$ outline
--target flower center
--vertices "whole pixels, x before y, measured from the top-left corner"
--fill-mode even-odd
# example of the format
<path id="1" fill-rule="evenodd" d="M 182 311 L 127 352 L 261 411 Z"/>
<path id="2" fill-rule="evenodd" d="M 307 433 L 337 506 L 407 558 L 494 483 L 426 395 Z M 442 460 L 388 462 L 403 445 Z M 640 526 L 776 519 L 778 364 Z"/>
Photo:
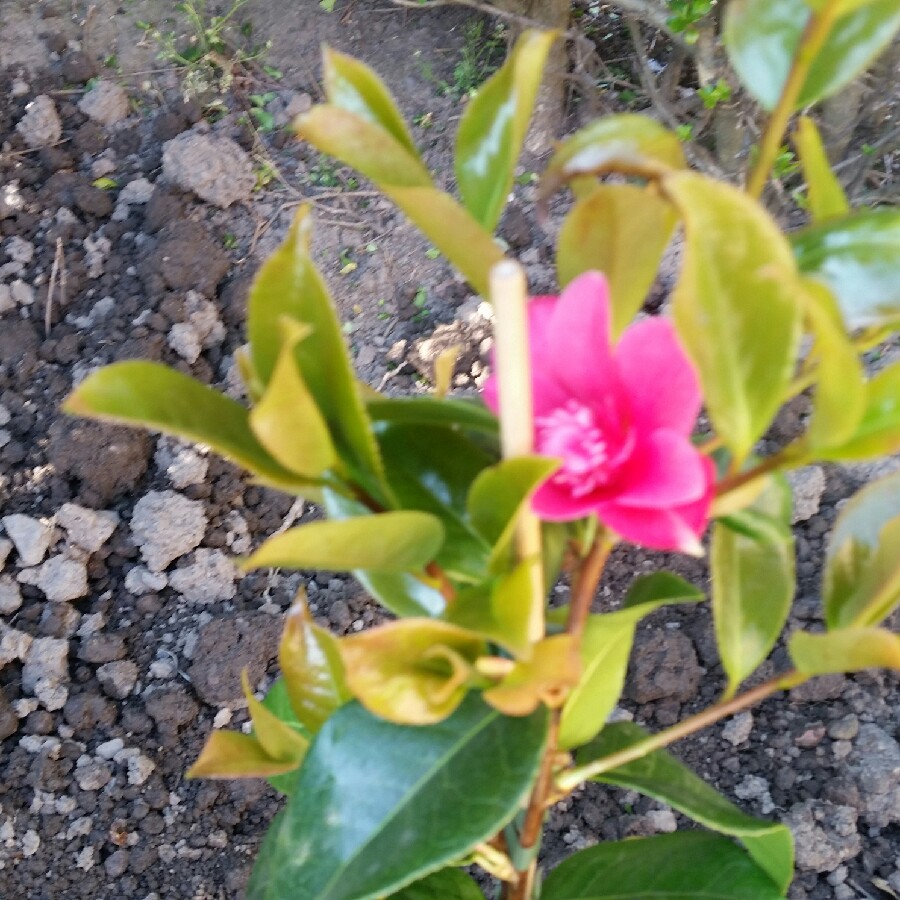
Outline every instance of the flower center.
<path id="1" fill-rule="evenodd" d="M 551 480 L 568 488 L 574 497 L 584 496 L 609 481 L 609 472 L 605 469 L 608 458 L 608 444 L 601 429 L 597 424 L 594 412 L 587 406 L 571 399 L 548 415 L 536 417 L 536 449 L 539 454 L 563 459 L 563 464 Z"/>

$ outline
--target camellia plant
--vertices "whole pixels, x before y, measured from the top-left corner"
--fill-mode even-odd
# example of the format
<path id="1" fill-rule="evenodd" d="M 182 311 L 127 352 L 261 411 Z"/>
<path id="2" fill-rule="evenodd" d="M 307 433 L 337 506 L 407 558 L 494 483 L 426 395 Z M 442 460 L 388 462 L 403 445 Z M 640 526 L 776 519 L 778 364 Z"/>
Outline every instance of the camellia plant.
<path id="1" fill-rule="evenodd" d="M 69 412 L 149 427 L 203 443 L 252 472 L 256 481 L 316 501 L 327 517 L 271 537 L 244 562 L 247 569 L 275 567 L 351 572 L 394 618 L 370 630 L 338 638 L 314 623 L 301 595 L 286 617 L 280 649 L 281 675 L 261 702 L 244 681 L 253 733 L 214 731 L 190 774 L 197 777 L 265 777 L 288 797 L 261 849 L 247 894 L 255 900 L 363 900 L 369 898 L 472 900 L 491 881 L 505 900 L 669 897 L 765 900 L 784 897 L 793 871 L 792 840 L 785 826 L 748 817 L 665 750 L 678 739 L 818 674 L 881 667 L 900 669 L 900 637 L 879 626 L 900 602 L 900 474 L 867 485 L 841 511 L 828 544 L 821 593 L 826 629 L 788 636 L 793 668 L 740 692 L 776 643 L 787 619 L 796 584 L 790 496 L 782 471 L 818 460 L 865 460 L 900 450 L 900 363 L 866 377 L 860 354 L 889 338 L 900 322 L 900 211 L 852 209 L 828 165 L 813 120 L 801 117 L 792 136 L 807 181 L 811 225 L 786 236 L 759 201 L 793 113 L 841 88 L 870 62 L 900 26 L 900 9 L 893 0 L 733 0 L 727 5 L 729 53 L 747 88 L 771 115 L 744 190 L 688 170 L 676 135 L 639 115 L 610 115 L 561 142 L 542 179 L 541 202 L 566 185 L 576 197 L 557 237 L 558 295 L 527 298 L 522 271 L 494 239 L 554 33 L 524 32 L 504 65 L 466 106 L 455 145 L 458 200 L 435 186 L 385 85 L 359 61 L 325 50 L 325 102 L 297 120 L 300 137 L 359 170 L 399 206 L 495 309 L 494 371 L 480 400 L 448 396 L 452 359 L 439 358 L 431 396 L 385 397 L 356 380 L 325 285 L 310 260 L 310 214 L 301 209 L 283 245 L 263 266 L 249 295 L 248 346 L 239 359 L 250 408 L 172 370 L 149 362 L 122 362 L 90 375 L 67 400 Z M 718 703 L 653 735 L 630 722 L 607 723 L 621 693 L 636 624 L 659 606 L 703 602 L 704 592 L 670 571 L 640 575 L 612 612 L 590 611 L 606 560 L 617 542 L 700 556 L 707 531 L 715 635 L 728 682 Z M 545 874 L 537 865 L 546 810 L 588 780 L 634 789 L 669 805 L 704 827 L 582 849 Z M 635 320 L 671 235 L 682 228 L 685 253 L 667 316 Z M 770 456 L 753 451 L 784 402 L 808 389 L 813 409 L 804 432 Z M 571 580 L 567 605 L 550 605 L 546 597 L 562 572 Z M 490 876 L 475 880 L 464 869 L 474 864 Z M 697 428 L 702 406 L 711 425 Z"/>

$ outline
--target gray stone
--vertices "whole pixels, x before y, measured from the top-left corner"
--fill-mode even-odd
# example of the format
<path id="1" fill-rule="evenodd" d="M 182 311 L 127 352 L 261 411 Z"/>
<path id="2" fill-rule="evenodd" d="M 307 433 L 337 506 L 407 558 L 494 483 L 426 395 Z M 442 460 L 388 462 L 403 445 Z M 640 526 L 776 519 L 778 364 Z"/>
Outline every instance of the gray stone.
<path id="1" fill-rule="evenodd" d="M 794 503 L 793 512 L 793 522 L 795 523 L 808 520 L 818 513 L 823 493 L 826 485 L 824 471 L 821 467 L 815 465 L 787 472 L 787 477 L 792 490 Z"/>
<path id="2" fill-rule="evenodd" d="M 118 196 L 117 201 L 119 203 L 139 205 L 146 204 L 150 199 L 154 190 L 154 185 L 147 179 L 142 177 L 131 181 L 123 187 Z"/>
<path id="3" fill-rule="evenodd" d="M 119 521 L 119 516 L 115 512 L 94 510 L 71 503 L 65 503 L 56 514 L 56 522 L 64 528 L 73 543 L 89 552 L 97 552 L 112 535 Z"/>
<path id="4" fill-rule="evenodd" d="M 5 565 L 6 561 L 13 549 L 13 544 L 11 540 L 4 538 L 0 538 L 0 571 Z M 6 424 L 1 422 L 0 422 L 0 424 Z"/>
<path id="5" fill-rule="evenodd" d="M 0 576 L 0 614 L 8 615 L 14 612 L 20 608 L 22 604 L 22 597 L 17 583 L 9 576 Z"/>
<path id="6" fill-rule="evenodd" d="M 93 87 L 82 97 L 78 104 L 79 109 L 87 116 L 94 121 L 107 126 L 117 123 L 128 116 L 130 111 L 128 95 L 124 89 L 115 83 L 101 80 L 95 83 Z"/>
<path id="7" fill-rule="evenodd" d="M 207 458 L 199 453 L 196 448 L 189 446 L 178 446 L 171 448 L 167 443 L 160 446 L 155 456 L 155 460 L 160 469 L 164 469 L 173 486 L 177 489 L 183 489 L 191 485 L 203 483 L 207 475 L 209 463 Z"/>
<path id="8" fill-rule="evenodd" d="M 131 694 L 137 680 L 138 670 L 136 664 L 128 660 L 117 660 L 100 666 L 97 671 L 97 676 L 104 693 L 114 699 L 123 699 Z"/>
<path id="9" fill-rule="evenodd" d="M 167 337 L 168 344 L 180 356 L 191 364 L 195 363 L 203 350 L 217 345 L 224 339 L 226 331 L 219 317 L 217 306 L 194 291 L 189 291 L 185 300 L 186 321 L 175 323 L 171 328 Z"/>
<path id="10" fill-rule="evenodd" d="M 724 727 L 721 736 L 735 747 L 746 742 L 751 734 L 753 726 L 753 715 L 749 710 L 732 717 Z"/>
<path id="11" fill-rule="evenodd" d="M 128 592 L 135 595 L 158 592 L 165 588 L 169 582 L 166 574 L 161 572 L 152 572 L 142 566 L 136 566 L 128 571 L 125 580 L 125 587 Z"/>
<path id="12" fill-rule="evenodd" d="M 843 862 L 856 856 L 862 848 L 861 840 L 856 828 L 857 812 L 851 807 L 834 805 L 830 803 L 816 800 L 807 800 L 793 806 L 784 819 L 784 824 L 790 828 L 795 840 L 795 860 L 797 868 L 802 871 L 821 872 L 832 872 Z"/>
<path id="13" fill-rule="evenodd" d="M 25 692 L 34 695 L 50 711 L 63 708 L 68 698 L 68 640 L 42 637 L 34 640 L 27 654 L 22 672 L 22 685 Z"/>
<path id="14" fill-rule="evenodd" d="M 854 779 L 859 790 L 859 815 L 871 825 L 884 828 L 895 822 L 900 822 L 900 744 L 877 724 L 863 724 L 860 729 L 847 769 L 848 774 Z"/>
<path id="15" fill-rule="evenodd" d="M 46 560 L 41 566 L 22 570 L 17 578 L 21 582 L 38 587 L 44 594 L 48 600 L 62 602 L 74 600 L 86 595 L 88 591 L 86 566 L 83 561 L 72 559 L 62 555 L 56 555 Z"/>
<path id="16" fill-rule="evenodd" d="M 775 807 L 771 795 L 768 781 L 764 777 L 753 775 L 747 775 L 740 784 L 735 787 L 734 792 L 739 799 L 757 802 L 763 815 L 771 813 Z"/>
<path id="17" fill-rule="evenodd" d="M 692 698 L 698 689 L 704 670 L 699 665 L 695 649 L 689 638 L 681 632 L 662 629 L 654 629 L 638 637 L 626 689 L 628 697 L 640 704 L 666 699 L 684 702 Z"/>
<path id="18" fill-rule="evenodd" d="M 163 175 L 165 179 L 197 194 L 200 198 L 223 208 L 250 198 L 256 182 L 252 162 L 248 154 L 233 141 L 227 138 L 188 131 L 165 143 L 163 150 Z"/>
<path id="19" fill-rule="evenodd" d="M 206 604 L 233 598 L 236 592 L 235 582 L 239 576 L 239 572 L 229 558 L 222 551 L 209 549 L 198 549 L 188 564 L 178 568 L 170 574 L 169 583 L 172 588 L 184 596 L 186 600 L 197 603 Z"/>
<path id="20" fill-rule="evenodd" d="M 10 662 L 17 660 L 25 660 L 33 642 L 33 638 L 27 633 L 11 627 L 0 621 L 0 669 Z"/>
<path id="21" fill-rule="evenodd" d="M 95 664 L 103 664 L 122 659 L 126 652 L 125 640 L 120 636 L 115 634 L 97 633 L 82 639 L 77 655 L 80 660 Z"/>
<path id="22" fill-rule="evenodd" d="M 204 535 L 208 520 L 202 502 L 193 501 L 174 491 L 153 491 L 141 498 L 135 506 L 131 522 L 132 533 L 146 564 L 151 571 L 160 572 L 176 559 L 188 553 L 198 546 Z"/>
<path id="23" fill-rule="evenodd" d="M 54 144 L 60 140 L 62 133 L 62 124 L 53 101 L 48 95 L 40 95 L 28 104 L 25 114 L 15 127 L 28 147 L 34 149 Z"/>
<path id="24" fill-rule="evenodd" d="M 26 264 L 30 263 L 34 255 L 34 245 L 17 235 L 12 235 L 4 241 L 4 250 L 9 258 L 13 261 L 19 263 Z"/>
<path id="25" fill-rule="evenodd" d="M 13 514 L 2 517 L 2 522 L 7 534 L 14 544 L 22 566 L 34 566 L 40 563 L 47 551 L 51 542 L 53 534 L 53 528 L 48 522 L 22 514 Z"/>
<path id="26" fill-rule="evenodd" d="M 828 736 L 834 740 L 852 740 L 858 735 L 860 726 L 858 717 L 855 714 L 851 713 L 829 724 L 827 730 Z"/>
<path id="27" fill-rule="evenodd" d="M 82 791 L 91 792 L 96 791 L 105 786 L 111 779 L 112 773 L 108 764 L 101 760 L 84 755 L 78 759 L 74 775 L 77 784 Z"/>

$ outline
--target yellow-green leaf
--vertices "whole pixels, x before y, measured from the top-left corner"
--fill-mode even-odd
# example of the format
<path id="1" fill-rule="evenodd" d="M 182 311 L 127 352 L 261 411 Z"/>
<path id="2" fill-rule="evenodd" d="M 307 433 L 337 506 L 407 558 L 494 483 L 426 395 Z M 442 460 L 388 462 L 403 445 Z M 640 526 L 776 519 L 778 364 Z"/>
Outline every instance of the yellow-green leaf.
<path id="1" fill-rule="evenodd" d="M 574 178 L 616 172 L 648 178 L 655 178 L 672 170 L 684 168 L 686 164 L 681 143 L 676 135 L 649 117 L 637 114 L 623 113 L 606 116 L 594 121 L 563 141 L 551 159 L 542 179 L 540 194 L 543 198 L 550 196 L 564 183 Z"/>
<path id="2" fill-rule="evenodd" d="M 610 288 L 613 334 L 620 335 L 640 309 L 653 282 L 663 253 L 677 222 L 675 210 L 654 188 L 625 184 L 597 185 L 588 196 L 576 202 L 564 221 L 559 234 L 557 249 L 557 267 L 560 286 L 564 286 L 584 271 L 599 270 L 606 275 Z"/>
<path id="3" fill-rule="evenodd" d="M 314 624 L 302 594 L 295 601 L 286 618 L 279 648 L 279 662 L 291 706 L 299 722 L 312 733 L 316 733 L 328 717 L 350 697 L 346 687 L 338 640 L 328 631 Z"/>
<path id="4" fill-rule="evenodd" d="M 884 668 L 900 670 L 900 635 L 879 628 L 869 627 L 847 628 L 820 634 L 798 632 L 792 635 L 789 642 L 789 652 L 798 671 L 808 675 L 815 675 L 858 671 L 871 668 Z"/>
<path id="5" fill-rule="evenodd" d="M 375 72 L 359 60 L 326 46 L 323 49 L 323 77 L 325 92 L 330 103 L 381 127 L 418 160 L 419 155 L 407 125 L 389 91 Z"/>
<path id="6" fill-rule="evenodd" d="M 468 104 L 461 120 L 456 139 L 455 168 L 459 190 L 465 206 L 482 226 L 491 232 L 498 222 L 513 184 L 514 168 L 526 135 L 547 54 L 559 33 L 552 31 L 527 30 L 522 33 L 504 65 L 480 87 L 477 94 Z"/>
<path id="7" fill-rule="evenodd" d="M 822 592 L 826 622 L 830 630 L 879 624 L 900 601 L 900 473 L 895 473 L 870 484 L 860 491 L 842 508 L 830 537 L 826 553 Z"/>
<path id="8" fill-rule="evenodd" d="M 259 440 L 278 462 L 290 470 L 307 477 L 316 477 L 334 466 L 337 458 L 328 427 L 298 368 L 295 352 L 296 343 L 308 336 L 309 328 L 285 319 L 285 336 L 279 356 L 264 395 L 250 413 L 250 426 Z"/>
<path id="9" fill-rule="evenodd" d="M 215 730 L 209 736 L 198 759 L 185 775 L 189 778 L 202 778 L 225 779 L 252 777 L 268 777 L 282 774 L 297 769 L 299 761 L 273 759 L 265 750 L 255 736 L 236 732 Z"/>
<path id="10" fill-rule="evenodd" d="M 247 701 L 253 727 L 254 736 L 262 749 L 273 760 L 292 761 L 296 767 L 302 759 L 308 746 L 308 741 L 295 729 L 283 721 L 253 695 L 246 669 L 244 669 L 241 676 L 243 693 Z"/>
<path id="11" fill-rule="evenodd" d="M 189 440 L 204 443 L 226 458 L 251 471 L 268 484 L 307 494 L 309 482 L 279 464 L 260 443 L 251 430 L 247 410 L 237 402 L 189 377 L 158 363 L 138 361 L 126 361 L 111 365 L 89 375 L 66 400 L 63 408 L 69 413 L 132 425 L 139 425 Z"/>
<path id="12" fill-rule="evenodd" d="M 349 688 L 355 697 L 370 711 L 386 720 L 402 724 L 428 724 L 444 720 L 462 701 L 474 674 L 473 663 L 486 652 L 486 643 L 479 636 L 449 623 L 431 619 L 405 619 L 374 628 L 342 639 L 339 644 Z"/>
<path id="13" fill-rule="evenodd" d="M 672 173 L 664 178 L 664 190 L 683 214 L 686 243 L 683 266 L 673 299 L 674 323 L 699 371 L 706 406 L 717 433 L 740 463 L 772 421 L 792 377 L 800 336 L 801 306 L 798 299 L 799 279 L 790 247 L 776 224 L 756 201 L 735 188 L 694 173 Z"/>
<path id="14" fill-rule="evenodd" d="M 808 191 L 809 211 L 814 222 L 848 214 L 850 210 L 849 203 L 839 182 L 831 169 L 818 128 L 812 119 L 807 116 L 801 116 L 794 134 L 794 141 L 802 168 Z"/>
<path id="15" fill-rule="evenodd" d="M 299 569 L 324 569 L 334 571 L 361 569 L 383 572 L 405 572 L 419 570 L 434 558 L 443 543 L 444 529 L 436 517 L 426 513 L 405 510 L 333 521 L 319 521 L 291 529 L 268 539 L 245 563 L 245 569 L 276 567 Z"/>
<path id="16" fill-rule="evenodd" d="M 570 691 L 578 682 L 581 666 L 577 643 L 572 635 L 562 634 L 545 638 L 534 645 L 533 651 L 528 660 L 519 660 L 497 685 L 483 692 L 483 699 L 491 706 L 508 716 L 523 716 L 531 714 L 542 704 L 554 709 L 562 705 Z"/>

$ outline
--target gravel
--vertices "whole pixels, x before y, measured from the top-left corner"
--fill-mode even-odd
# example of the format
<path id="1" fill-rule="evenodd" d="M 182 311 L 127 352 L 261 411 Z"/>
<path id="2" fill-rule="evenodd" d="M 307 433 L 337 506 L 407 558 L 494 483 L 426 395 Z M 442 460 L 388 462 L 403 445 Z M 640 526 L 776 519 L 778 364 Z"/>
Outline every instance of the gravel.
<path id="1" fill-rule="evenodd" d="M 226 208 L 237 202 L 249 200 L 256 183 L 252 161 L 246 152 L 231 139 L 191 131 L 182 133 L 163 145 L 163 177 L 183 189 L 193 191 L 200 198 L 219 207 Z"/>

